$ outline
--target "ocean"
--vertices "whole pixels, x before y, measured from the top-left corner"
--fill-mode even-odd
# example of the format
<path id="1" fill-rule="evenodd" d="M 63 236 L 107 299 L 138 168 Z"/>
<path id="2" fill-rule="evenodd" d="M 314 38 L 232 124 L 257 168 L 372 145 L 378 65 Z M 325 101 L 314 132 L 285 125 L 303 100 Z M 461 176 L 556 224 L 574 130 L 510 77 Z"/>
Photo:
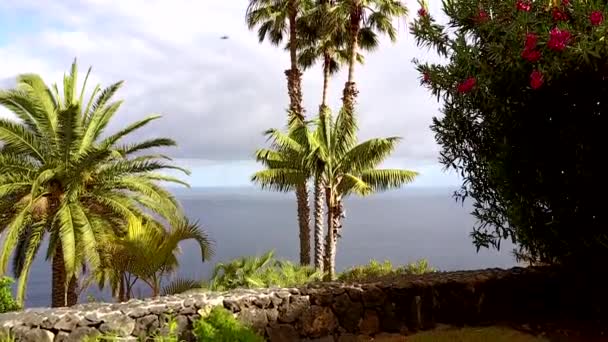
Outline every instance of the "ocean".
<path id="1" fill-rule="evenodd" d="M 517 265 L 511 253 L 512 246 L 505 242 L 500 251 L 482 249 L 478 254 L 469 235 L 476 220 L 470 214 L 471 204 L 456 202 L 452 196 L 454 189 L 444 188 L 410 188 L 362 198 L 352 197 L 345 200 L 346 215 L 341 239 L 338 243 L 336 264 L 339 271 L 351 266 L 367 263 L 370 259 L 389 260 L 394 264 L 402 264 L 422 258 L 428 259 L 431 265 L 441 270 L 462 270 L 494 267 L 507 268 Z M 295 195 L 266 192 L 253 188 L 194 188 L 174 190 L 189 217 L 198 221 L 215 242 L 216 254 L 210 262 L 202 263 L 199 250 L 192 241 L 181 244 L 180 267 L 177 276 L 199 279 L 207 278 L 216 262 L 226 261 L 239 256 L 260 254 L 273 248 L 277 257 L 295 261 L 299 260 Z M 33 265 L 28 285 L 26 307 L 41 307 L 50 305 L 51 278 L 50 265 L 44 258 L 46 246 L 42 246 L 39 256 Z M 81 294 L 81 302 L 92 296 L 100 300 L 109 300 L 108 292 L 101 292 L 93 286 Z"/>

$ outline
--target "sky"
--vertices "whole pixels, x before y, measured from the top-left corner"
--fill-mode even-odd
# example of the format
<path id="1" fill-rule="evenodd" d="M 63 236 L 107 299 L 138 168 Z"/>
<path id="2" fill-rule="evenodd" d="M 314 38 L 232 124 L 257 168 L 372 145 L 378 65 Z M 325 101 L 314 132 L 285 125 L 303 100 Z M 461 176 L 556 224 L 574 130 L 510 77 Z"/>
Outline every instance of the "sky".
<path id="1" fill-rule="evenodd" d="M 249 31 L 243 21 L 248 0 L 212 1 L 188 0 L 0 0 L 0 88 L 13 87 L 16 74 L 37 72 L 50 84 L 60 81 L 73 59 L 77 58 L 82 81 L 89 65 L 94 67 L 89 82 L 107 85 L 123 79 L 126 83 L 116 97 L 125 101 L 108 130 L 112 131 L 150 114 L 162 114 L 162 118 L 133 135 L 138 140 L 161 136 L 174 138 L 179 146 L 166 152 L 180 165 L 190 169 L 193 174 L 185 179 L 194 187 L 250 186 L 250 175 L 261 167 L 252 160 L 256 148 L 265 146 L 266 140 L 262 134 L 267 128 L 284 128 L 288 101 L 284 71 L 289 65 L 288 55 L 283 49 L 259 43 L 255 32 Z M 383 166 L 405 168 L 421 173 L 412 186 L 457 186 L 461 181 L 456 174 L 445 171 L 437 161 L 439 148 L 429 127 L 434 116 L 441 116 L 440 106 L 428 91 L 420 86 L 419 75 L 412 63 L 412 58 L 435 61 L 438 57 L 425 49 L 418 48 L 407 27 L 408 19 L 398 23 L 399 41 L 394 45 L 384 38 L 379 49 L 365 56 L 365 64 L 356 68 L 356 79 L 359 91 L 358 114 L 361 141 L 373 137 L 399 136 L 403 139 L 396 152 Z M 317 66 L 304 73 L 303 84 L 304 104 L 308 114 L 315 113 L 320 100 L 322 81 L 321 69 Z M 333 110 L 339 110 L 340 95 L 346 74 L 342 71 L 330 83 L 330 104 Z M 430 12 L 440 12 L 440 0 L 431 0 Z M 407 0 L 412 16 L 417 10 L 416 2 Z M 13 116 L 0 108 L 0 117 Z"/>

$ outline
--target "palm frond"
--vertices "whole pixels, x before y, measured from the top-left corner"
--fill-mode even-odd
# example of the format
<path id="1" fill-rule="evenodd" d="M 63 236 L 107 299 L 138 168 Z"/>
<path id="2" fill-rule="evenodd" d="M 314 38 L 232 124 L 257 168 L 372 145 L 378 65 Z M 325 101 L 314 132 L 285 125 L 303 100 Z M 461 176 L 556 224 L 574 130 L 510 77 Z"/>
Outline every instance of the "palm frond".
<path id="1" fill-rule="evenodd" d="M 395 149 L 397 144 L 401 139 L 398 137 L 390 137 L 388 138 L 377 138 L 368 140 L 355 146 L 343 155 L 343 156 L 339 161 L 338 166 L 343 172 L 356 173 L 366 170 L 375 168 L 391 154 Z"/>
<path id="2" fill-rule="evenodd" d="M 305 172 L 295 169 L 265 169 L 267 170 L 258 171 L 252 176 L 251 181 L 261 186 L 262 189 L 266 189 L 283 192 L 292 191 L 299 185 L 306 183 L 308 176 Z"/>
<path id="3" fill-rule="evenodd" d="M 202 288 L 202 282 L 197 280 L 190 279 L 184 278 L 175 278 L 162 288 L 161 295 L 165 296 L 170 295 L 180 294 L 188 291 Z"/>
<path id="4" fill-rule="evenodd" d="M 419 175 L 418 172 L 398 169 L 370 169 L 362 172 L 360 177 L 364 182 L 368 184 L 376 191 L 384 191 L 399 188 L 404 185 L 412 182 Z"/>

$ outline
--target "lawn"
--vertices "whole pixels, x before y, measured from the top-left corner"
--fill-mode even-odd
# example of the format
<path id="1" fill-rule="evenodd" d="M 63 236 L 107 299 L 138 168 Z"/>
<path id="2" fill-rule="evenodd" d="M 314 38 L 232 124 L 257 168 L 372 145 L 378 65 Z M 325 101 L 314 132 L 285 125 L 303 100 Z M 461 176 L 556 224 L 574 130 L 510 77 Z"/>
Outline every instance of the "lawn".
<path id="1" fill-rule="evenodd" d="M 441 329 L 423 332 L 407 337 L 408 342 L 477 342 L 546 342 L 550 341 L 549 339 L 538 337 L 512 329 L 501 327 L 491 327 L 475 328 L 471 327 L 467 328 Z"/>

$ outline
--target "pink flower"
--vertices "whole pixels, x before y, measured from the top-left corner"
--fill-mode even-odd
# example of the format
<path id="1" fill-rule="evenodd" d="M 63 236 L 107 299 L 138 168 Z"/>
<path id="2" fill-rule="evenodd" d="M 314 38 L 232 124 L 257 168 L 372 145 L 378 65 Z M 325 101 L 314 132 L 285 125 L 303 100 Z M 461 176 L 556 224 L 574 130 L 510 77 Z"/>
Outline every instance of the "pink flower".
<path id="1" fill-rule="evenodd" d="M 604 19 L 603 15 L 601 11 L 594 11 L 589 15 L 589 19 L 591 23 L 593 26 L 597 26 L 601 25 Z"/>
<path id="2" fill-rule="evenodd" d="M 458 85 L 457 90 L 460 93 L 466 93 L 470 91 L 475 87 L 476 83 L 476 78 L 474 77 L 470 77 L 465 80 L 465 81 Z"/>
<path id="3" fill-rule="evenodd" d="M 557 22 L 562 21 L 567 21 L 568 19 L 568 15 L 564 12 L 557 8 L 554 8 L 552 12 L 552 14 L 553 20 Z"/>
<path id="4" fill-rule="evenodd" d="M 524 45 L 525 49 L 533 49 L 536 47 L 538 40 L 538 36 L 534 33 L 527 33 L 526 36 L 525 44 Z"/>
<path id="5" fill-rule="evenodd" d="M 565 30 L 561 30 L 555 26 L 550 32 L 550 36 L 547 45 L 551 50 L 558 51 L 563 51 L 568 43 L 570 39 L 571 35 L 569 31 Z"/>
<path id="6" fill-rule="evenodd" d="M 521 55 L 523 59 L 524 59 L 532 63 L 534 63 L 541 59 L 541 55 L 540 51 L 536 50 L 534 50 L 524 49 Z"/>
<path id="7" fill-rule="evenodd" d="M 477 21 L 478 23 L 482 23 L 486 22 L 490 19 L 489 15 L 485 10 L 481 9 L 480 9 L 477 17 Z"/>
<path id="8" fill-rule="evenodd" d="M 536 90 L 542 86 L 544 82 L 544 78 L 543 74 L 539 71 L 537 70 L 533 70 L 530 76 L 530 84 L 531 88 Z"/>
<path id="9" fill-rule="evenodd" d="M 418 11 L 418 15 L 421 17 L 427 17 L 428 15 L 428 13 L 426 9 L 424 8 L 420 8 Z"/>
<path id="10" fill-rule="evenodd" d="M 516 4 L 516 6 L 517 10 L 526 12 L 530 12 L 531 8 L 531 1 L 529 0 L 518 0 Z"/>
<path id="11" fill-rule="evenodd" d="M 570 0 L 562 0 L 562 4 L 563 6 L 567 6 L 570 5 Z"/>

